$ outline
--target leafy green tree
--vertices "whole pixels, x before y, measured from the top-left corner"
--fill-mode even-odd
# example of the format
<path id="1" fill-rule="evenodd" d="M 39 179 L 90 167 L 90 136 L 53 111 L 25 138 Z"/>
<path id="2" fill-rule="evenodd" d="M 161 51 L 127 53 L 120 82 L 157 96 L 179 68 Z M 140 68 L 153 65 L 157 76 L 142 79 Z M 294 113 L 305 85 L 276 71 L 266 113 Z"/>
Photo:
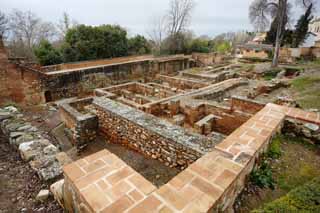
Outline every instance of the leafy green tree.
<path id="1" fill-rule="evenodd" d="M 91 26 L 80 25 L 76 27 L 68 30 L 65 39 L 65 43 L 62 47 L 62 50 L 65 62 L 98 59 L 104 58 L 119 57 L 128 55 L 128 46 L 127 33 L 124 29 L 117 25 L 104 25 L 95 27 Z"/>
<path id="2" fill-rule="evenodd" d="M 169 35 L 164 41 L 163 53 L 166 54 L 187 54 L 190 50 L 191 46 L 194 36 L 192 32 L 190 31 L 186 32 L 184 32 L 178 33 L 174 35 Z"/>
<path id="3" fill-rule="evenodd" d="M 193 40 L 192 40 L 190 48 L 188 52 L 190 53 L 195 52 L 204 53 L 208 53 L 210 52 L 209 43 L 208 41 L 203 39 L 198 38 Z"/>
<path id="4" fill-rule="evenodd" d="M 59 51 L 52 46 L 47 40 L 42 40 L 37 48 L 34 49 L 34 52 L 40 64 L 46 66 L 44 65 L 49 65 L 58 64 L 62 62 L 62 57 Z"/>
<path id="5" fill-rule="evenodd" d="M 268 30 L 266 37 L 265 42 L 265 43 L 275 45 L 276 39 L 277 30 L 278 22 L 276 17 L 272 22 L 270 26 L 269 32 Z"/>
<path id="6" fill-rule="evenodd" d="M 151 51 L 151 47 L 149 43 L 145 37 L 140 35 L 138 35 L 134 37 L 129 39 L 128 42 L 128 51 L 130 55 L 138 55 L 149 54 Z"/>
<path id="7" fill-rule="evenodd" d="M 226 53 L 230 52 L 232 50 L 232 46 L 231 46 L 230 42 L 226 41 L 224 41 L 222 42 L 217 44 L 214 49 L 215 49 L 216 52 L 225 54 Z"/>
<path id="8" fill-rule="evenodd" d="M 295 47 L 299 47 L 307 38 L 309 34 L 308 35 L 308 30 L 309 24 L 313 18 L 312 13 L 313 4 L 310 4 L 310 5 L 306 11 L 305 14 L 302 15 L 298 21 L 295 27 L 295 30 L 293 36 L 293 41 L 292 46 Z"/>

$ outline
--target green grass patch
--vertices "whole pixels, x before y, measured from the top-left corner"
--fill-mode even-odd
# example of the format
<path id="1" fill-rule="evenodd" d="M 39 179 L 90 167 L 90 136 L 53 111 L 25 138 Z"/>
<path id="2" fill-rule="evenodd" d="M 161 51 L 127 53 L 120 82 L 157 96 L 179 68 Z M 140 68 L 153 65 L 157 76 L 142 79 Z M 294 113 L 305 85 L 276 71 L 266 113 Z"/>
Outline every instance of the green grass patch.
<path id="1" fill-rule="evenodd" d="M 318 167 L 314 164 L 312 155 L 316 155 L 315 154 L 319 148 L 317 145 L 314 145 L 306 141 L 303 138 L 280 135 L 275 138 L 274 142 L 278 140 L 287 142 L 286 147 L 290 143 L 292 147 L 296 147 L 296 149 L 292 149 L 285 151 L 283 156 L 281 157 L 281 161 L 278 166 L 278 170 L 276 174 L 275 174 L 277 182 L 278 187 L 282 190 L 287 192 L 307 182 L 320 175 L 320 171 Z"/>
<path id="2" fill-rule="evenodd" d="M 262 208 L 251 212 L 255 213 L 267 213 L 282 212 L 286 213 L 295 212 L 320 212 L 320 176 L 311 181 L 291 191 L 286 195 L 274 201 L 267 204 Z"/>
<path id="3" fill-rule="evenodd" d="M 3 105 L 2 103 L 0 107 L 5 107 L 12 106 L 18 108 L 19 106 L 18 107 L 17 103 L 11 101 L 7 101 L 3 103 Z"/>
<path id="4" fill-rule="evenodd" d="M 267 154 L 266 152 L 267 157 L 274 159 L 277 159 L 281 157 L 281 136 L 279 135 L 277 135 L 272 141 L 270 145 Z"/>
<path id="5" fill-rule="evenodd" d="M 315 77 L 308 76 L 304 77 L 300 77 L 292 81 L 292 85 L 295 90 L 300 92 L 303 91 L 304 91 L 311 87 L 315 84 L 316 84 L 320 83 L 320 77 Z"/>
<path id="6" fill-rule="evenodd" d="M 320 76 L 306 76 L 304 77 L 300 77 L 292 81 L 292 89 L 296 94 L 296 99 L 299 104 L 300 105 L 304 108 L 320 108 Z"/>
<path id="7" fill-rule="evenodd" d="M 279 75 L 277 74 L 283 70 L 280 68 L 273 68 L 275 69 L 271 69 L 267 71 L 263 74 L 263 78 L 266 80 L 271 80 L 275 78 L 277 77 L 275 76 Z"/>

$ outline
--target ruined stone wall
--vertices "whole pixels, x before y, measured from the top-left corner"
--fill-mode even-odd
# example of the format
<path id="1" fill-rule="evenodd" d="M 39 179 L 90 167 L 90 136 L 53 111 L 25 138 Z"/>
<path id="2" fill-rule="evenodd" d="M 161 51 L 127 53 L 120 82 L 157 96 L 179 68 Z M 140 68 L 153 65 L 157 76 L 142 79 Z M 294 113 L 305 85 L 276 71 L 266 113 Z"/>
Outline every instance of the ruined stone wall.
<path id="1" fill-rule="evenodd" d="M 82 200 L 75 204 L 80 205 L 84 202 L 82 211 L 123 212 L 233 212 L 233 205 L 238 195 L 244 188 L 248 177 L 258 161 L 260 155 L 266 151 L 273 136 L 281 130 L 283 122 L 286 117 L 294 118 L 318 125 L 320 124 L 320 115 L 315 113 L 305 112 L 297 109 L 268 104 L 243 125 L 220 143 L 216 145 L 212 151 L 206 154 L 199 159 L 164 185 L 157 189 L 152 187 L 143 180 L 135 181 L 137 176 L 136 172 L 119 162 L 119 159 L 105 150 L 77 161 L 69 165 L 64 168 L 64 173 L 69 185 L 72 189 L 71 197 L 80 196 Z M 132 199 L 130 191 L 134 190 L 143 191 L 148 186 L 149 190 L 138 199 Z M 122 187 L 121 193 L 115 200 L 112 195 L 114 191 L 118 192 L 116 187 L 130 183 L 128 187 Z M 138 187 L 136 183 L 140 183 Z M 72 212 L 73 210 L 66 208 Z"/>
<path id="2" fill-rule="evenodd" d="M 216 63 L 220 63 L 224 61 L 223 56 L 220 55 L 216 53 L 192 53 L 192 58 L 201 66 L 208 66 L 212 65 Z"/>
<path id="3" fill-rule="evenodd" d="M 20 68 L 13 64 L 8 63 L 5 65 L 1 65 L 7 67 L 0 71 L 0 103 L 10 102 L 14 102 L 19 103 L 26 105 L 31 105 L 38 104 L 44 102 L 44 94 L 40 91 L 42 91 L 42 79 L 41 74 L 33 71 L 26 71 Z"/>
<path id="4" fill-rule="evenodd" d="M 233 96 L 231 99 L 231 109 L 234 110 L 238 110 L 247 113 L 254 114 L 261 110 L 265 105 L 266 104 L 260 103 L 260 102 L 245 98 L 241 97 Z"/>
<path id="5" fill-rule="evenodd" d="M 41 73 L 36 72 L 31 70 L 25 70 L 20 68 L 14 64 L 8 61 L 7 53 L 3 45 L 2 39 L 0 37 L 0 104 L 3 104 L 7 102 L 14 102 L 28 104 L 37 104 L 43 101 L 44 98 L 40 91 L 42 90 L 41 83 Z"/>
<path id="6" fill-rule="evenodd" d="M 310 142 L 320 145 L 320 129 L 319 125 L 311 123 L 288 118 L 288 119 L 285 120 L 282 130 L 283 133 L 286 134 L 290 135 L 294 137 L 300 137 L 305 138 L 310 140 Z"/>
<path id="7" fill-rule="evenodd" d="M 187 66 L 184 61 L 176 60 L 172 60 L 174 61 L 161 62 L 155 63 L 155 66 L 158 67 L 159 73 L 164 74 L 170 75 L 171 74 L 175 74 L 179 71 L 184 70 Z"/>
<path id="8" fill-rule="evenodd" d="M 132 63 L 110 66 L 79 70 L 80 71 L 62 72 L 63 73 L 58 72 L 53 74 L 47 74 L 48 77 L 44 83 L 45 90 L 50 92 L 53 100 L 57 100 L 63 98 L 76 96 L 80 97 L 90 95 L 92 94 L 95 88 L 101 88 L 109 86 L 113 84 L 135 80 L 144 79 L 153 75 L 152 73 L 149 73 L 149 62 L 140 62 L 138 63 Z"/>
<path id="9" fill-rule="evenodd" d="M 244 123 L 250 118 L 250 115 L 237 111 L 231 111 L 230 108 L 225 108 L 212 105 L 208 104 L 201 104 L 197 106 L 189 106 L 187 105 L 181 109 L 186 116 L 186 122 L 193 126 L 195 125 L 195 123 L 202 119 L 206 116 L 211 114 L 215 116 L 215 118 L 212 125 L 212 131 L 215 131 L 228 135 L 230 134 Z"/>
<path id="10" fill-rule="evenodd" d="M 72 143 L 76 146 L 78 150 L 81 150 L 96 139 L 98 128 L 98 120 L 97 116 L 88 112 L 84 107 L 92 102 L 92 98 L 85 99 L 81 99 L 76 101 L 71 104 L 69 103 L 65 103 L 60 106 L 59 111 L 61 119 L 69 130 L 71 131 L 71 135 Z"/>
<path id="11" fill-rule="evenodd" d="M 5 51 L 2 39 L 2 37 L 0 37 L 0 95 L 1 93 L 0 100 L 0 104 L 9 98 L 10 94 L 9 90 L 7 88 L 7 81 L 8 63 L 9 65 L 8 60 L 6 51 Z"/>
<path id="12" fill-rule="evenodd" d="M 191 80 L 174 77 L 167 76 L 163 75 L 159 75 L 158 78 L 160 81 L 168 83 L 170 86 L 176 88 L 184 90 L 187 89 L 198 89 L 209 85 L 207 84 L 202 82 Z"/>
<path id="13" fill-rule="evenodd" d="M 132 56 L 122 57 L 107 59 L 95 60 L 85 61 L 70 63 L 60 64 L 48 66 L 45 66 L 41 68 L 42 71 L 47 72 L 54 71 L 72 69 L 79 69 L 89 67 L 100 66 L 118 63 L 121 63 L 130 61 L 149 60 L 154 58 L 154 56 L 152 55 L 143 55 L 141 56 Z"/>
<path id="14" fill-rule="evenodd" d="M 50 67 L 44 67 L 42 71 L 32 69 L 21 64 L 16 65 L 8 62 L 5 49 L 0 47 L 0 102 L 4 102 L 7 100 L 22 103 L 34 105 L 70 97 L 85 97 L 93 94 L 93 90 L 97 88 L 101 88 L 116 84 L 128 82 L 133 80 L 146 82 L 155 78 L 155 75 L 160 73 L 159 66 L 160 62 L 154 61 L 152 56 L 145 57 L 141 56 L 135 57 L 128 57 L 96 61 L 85 62 L 63 65 L 57 65 Z M 187 61 L 183 59 L 172 60 L 161 62 L 161 64 L 166 64 L 162 71 L 168 73 L 175 73 Z M 61 68 L 77 68 L 73 70 L 56 70 Z"/>
<path id="15" fill-rule="evenodd" d="M 146 82 L 154 79 L 156 74 L 162 71 L 154 68 L 154 64 L 148 60 L 143 61 L 132 62 L 117 64 L 113 64 L 106 66 L 85 69 L 67 72 L 60 71 L 56 72 L 48 73 L 46 80 L 44 82 L 44 90 L 51 93 L 52 100 L 57 100 L 64 98 L 76 96 L 81 97 L 92 95 L 95 88 L 103 88 L 111 85 L 123 83 L 131 81 L 141 81 Z M 175 71 L 177 64 L 185 63 L 182 61 L 171 61 L 166 63 L 166 71 L 170 73 Z"/>
<path id="16" fill-rule="evenodd" d="M 168 166 L 175 167 L 182 169 L 200 157 L 207 147 L 212 147 L 212 141 L 200 135 L 189 133 L 181 127 L 173 125 L 152 115 L 147 114 L 135 109 L 113 101 L 109 99 L 99 98 L 94 99 L 93 106 L 99 119 L 99 123 L 100 133 L 110 140 L 110 142 L 122 144 L 141 153 L 150 158 L 156 159 L 164 163 Z"/>
<path id="17" fill-rule="evenodd" d="M 247 50 L 243 50 L 243 57 L 246 58 L 253 58 L 268 59 L 269 57 L 269 55 L 267 51 L 263 51 Z"/>

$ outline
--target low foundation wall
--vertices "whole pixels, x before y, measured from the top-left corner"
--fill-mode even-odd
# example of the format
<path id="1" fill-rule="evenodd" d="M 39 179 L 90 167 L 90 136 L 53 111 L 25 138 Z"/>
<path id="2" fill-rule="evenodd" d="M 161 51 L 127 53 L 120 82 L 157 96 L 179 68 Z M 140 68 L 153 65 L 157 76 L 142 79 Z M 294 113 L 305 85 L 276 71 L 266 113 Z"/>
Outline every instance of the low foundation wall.
<path id="1" fill-rule="evenodd" d="M 71 189 L 73 193 L 69 193 L 72 201 L 76 197 L 81 197 L 84 204 L 79 212 L 126 212 L 130 213 L 141 212 L 193 212 L 197 213 L 210 212 L 231 212 L 234 201 L 245 185 L 246 179 L 254 167 L 259 155 L 266 151 L 273 136 L 282 129 L 283 121 L 287 118 L 312 123 L 316 125 L 320 125 L 320 114 L 311 113 L 300 110 L 272 104 L 267 104 L 266 106 L 219 144 L 211 151 L 196 161 L 162 187 L 155 189 L 137 177 L 137 173 L 133 171 L 107 152 L 100 152 L 65 167 L 64 172 L 66 178 L 70 182 L 69 187 L 66 191 Z M 141 189 L 144 193 L 138 192 L 138 198 L 132 195 Z M 112 168 L 110 163 L 115 163 L 119 167 Z M 123 190 L 117 190 L 116 187 L 122 187 Z"/>
<path id="2" fill-rule="evenodd" d="M 91 103 L 93 99 L 91 98 L 87 98 L 85 99 L 81 99 L 71 103 L 73 104 L 67 103 L 61 104 L 59 111 L 61 119 L 65 124 L 67 128 L 71 131 L 71 138 L 73 143 L 77 148 L 79 150 L 83 149 L 83 148 L 96 139 L 98 128 L 98 119 L 96 115 L 86 112 L 83 108 Z"/>
<path id="3" fill-rule="evenodd" d="M 158 77 L 160 81 L 166 82 L 172 87 L 173 87 L 184 90 L 187 89 L 197 89 L 208 86 L 208 84 L 206 83 L 196 81 L 192 80 L 185 79 L 174 77 L 167 76 L 161 75 L 156 76 Z"/>
<path id="4" fill-rule="evenodd" d="M 265 104 L 264 104 L 260 102 L 249 99 L 243 97 L 233 96 L 231 99 L 231 110 L 238 110 L 247 113 L 254 114 L 258 112 L 259 111 L 264 108 Z"/>
<path id="5" fill-rule="evenodd" d="M 212 148 L 214 142 L 203 136 L 196 134 L 189 133 L 181 127 L 173 125 L 156 117 L 122 104 L 102 97 L 103 98 L 96 98 L 93 102 L 93 106 L 99 119 L 99 124 L 100 132 L 108 138 L 110 142 L 123 144 L 149 157 L 163 162 L 168 166 L 183 169 L 203 155 L 208 149 Z"/>
<path id="6" fill-rule="evenodd" d="M 316 124 L 310 123 L 308 122 L 298 121 L 294 119 L 286 119 L 284 123 L 284 128 L 282 129 L 282 133 L 291 135 L 295 137 L 302 137 L 311 140 L 312 142 L 320 145 L 320 126 Z"/>

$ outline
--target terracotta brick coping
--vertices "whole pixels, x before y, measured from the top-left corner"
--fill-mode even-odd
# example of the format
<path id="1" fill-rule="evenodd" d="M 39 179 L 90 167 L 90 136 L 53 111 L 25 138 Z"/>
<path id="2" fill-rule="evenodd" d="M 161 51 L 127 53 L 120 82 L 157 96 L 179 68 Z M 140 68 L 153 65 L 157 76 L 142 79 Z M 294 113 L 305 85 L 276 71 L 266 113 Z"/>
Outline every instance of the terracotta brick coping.
<path id="1" fill-rule="evenodd" d="M 205 155 L 176 176 L 168 183 L 158 189 L 118 158 L 114 155 L 105 150 L 84 158 L 64 167 L 64 171 L 65 177 L 71 181 L 76 190 L 90 210 L 94 212 L 135 212 L 139 213 L 144 212 L 205 212 L 218 209 L 223 211 L 226 207 L 230 206 L 244 185 L 245 181 L 244 177 L 250 173 L 256 157 L 268 147 L 268 144 L 274 134 L 281 129 L 283 121 L 287 116 L 293 118 L 313 123 L 320 124 L 320 118 L 319 114 L 304 111 L 297 109 L 271 104 L 267 104 L 265 107 L 229 136 L 224 141 L 217 145 L 213 151 Z"/>

